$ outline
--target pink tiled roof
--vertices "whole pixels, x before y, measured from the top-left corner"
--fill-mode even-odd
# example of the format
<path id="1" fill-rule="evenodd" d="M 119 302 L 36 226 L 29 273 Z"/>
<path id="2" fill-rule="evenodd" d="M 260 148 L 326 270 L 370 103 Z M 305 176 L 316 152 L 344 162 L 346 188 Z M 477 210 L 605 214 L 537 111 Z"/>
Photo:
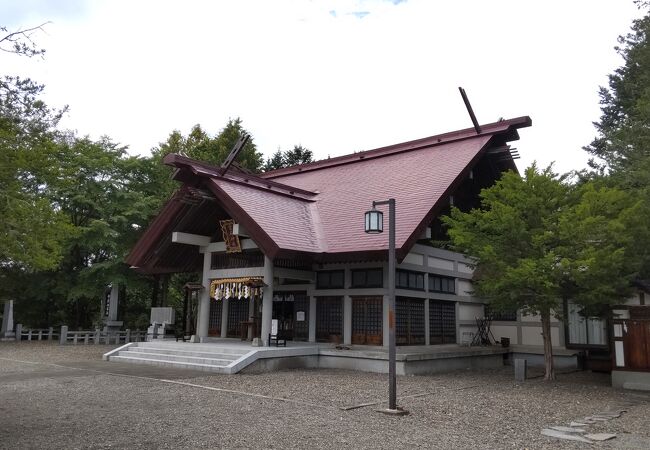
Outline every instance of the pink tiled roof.
<path id="1" fill-rule="evenodd" d="M 335 253 L 386 249 L 388 245 L 387 234 L 367 235 L 364 231 L 364 213 L 371 208 L 373 201 L 394 198 L 396 202 L 396 247 L 401 248 L 427 214 L 487 142 L 491 136 L 481 136 L 474 138 L 390 155 L 311 171 L 295 173 L 274 178 L 276 181 L 303 189 L 319 192 L 315 202 L 321 219 L 323 232 L 327 248 L 321 251 Z M 388 214 L 385 208 L 384 227 L 388 226 Z"/>
<path id="2" fill-rule="evenodd" d="M 232 217 L 248 229 L 252 237 L 267 255 L 274 257 L 295 252 L 323 255 L 384 252 L 388 245 L 388 234 L 368 235 L 364 233 L 364 212 L 370 209 L 373 201 L 394 198 L 396 202 L 396 244 L 399 256 L 403 257 L 434 217 L 455 187 L 467 174 L 487 147 L 518 139 L 517 129 L 531 125 L 530 117 L 522 117 L 481 126 L 480 135 L 472 128 L 382 148 L 265 173 L 258 176 L 233 170 L 223 174 L 221 169 L 177 155 L 168 155 L 164 161 L 190 174 L 177 179 L 202 180 Z M 388 214 L 385 210 L 385 230 L 388 225 Z"/>
<path id="3" fill-rule="evenodd" d="M 266 232 L 279 248 L 314 253 L 323 252 L 322 243 L 319 239 L 317 226 L 314 222 L 314 202 L 294 197 L 282 195 L 270 190 L 258 189 L 224 179 L 210 179 L 211 183 L 236 202 L 246 213 L 256 223 Z"/>

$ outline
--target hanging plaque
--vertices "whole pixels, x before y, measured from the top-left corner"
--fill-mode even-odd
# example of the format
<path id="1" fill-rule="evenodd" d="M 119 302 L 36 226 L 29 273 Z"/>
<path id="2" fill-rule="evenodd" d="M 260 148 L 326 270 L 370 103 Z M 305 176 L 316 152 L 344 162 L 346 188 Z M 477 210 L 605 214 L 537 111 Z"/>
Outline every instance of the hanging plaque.
<path id="1" fill-rule="evenodd" d="M 224 241 L 226 246 L 226 253 L 241 253 L 241 244 L 238 236 L 233 234 L 234 220 L 230 219 L 225 220 L 220 220 L 220 224 Z"/>

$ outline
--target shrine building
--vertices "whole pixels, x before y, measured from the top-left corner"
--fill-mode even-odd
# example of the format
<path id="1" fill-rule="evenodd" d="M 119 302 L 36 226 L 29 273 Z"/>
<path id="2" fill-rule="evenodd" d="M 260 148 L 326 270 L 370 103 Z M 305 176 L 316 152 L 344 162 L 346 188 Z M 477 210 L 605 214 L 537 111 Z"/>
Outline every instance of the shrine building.
<path id="1" fill-rule="evenodd" d="M 252 174 L 234 165 L 220 168 L 176 154 L 166 155 L 164 163 L 175 168 L 173 179 L 182 184 L 134 246 L 126 261 L 137 271 L 154 275 L 189 272 L 202 274 L 195 306 L 189 305 L 182 322 L 195 341 L 206 342 L 221 338 L 255 337 L 263 345 L 268 345 L 269 335 L 275 330 L 290 342 L 330 343 L 348 346 L 388 346 L 388 233 L 370 234 L 364 233 L 364 213 L 372 208 L 373 201 L 396 200 L 396 338 L 398 346 L 434 346 L 444 344 L 469 344 L 477 330 L 476 318 L 484 316 L 484 303 L 471 295 L 472 264 L 463 255 L 440 248 L 446 236 L 439 217 L 448 214 L 452 205 L 466 211 L 479 205 L 479 191 L 494 184 L 504 171 L 517 170 L 513 159 L 518 156 L 508 143 L 519 139 L 518 129 L 532 125 L 530 117 L 520 117 L 471 128 L 259 174 Z M 512 344 L 525 344 L 531 326 L 495 321 L 491 330 L 510 338 Z M 562 346 L 560 323 L 553 323 L 555 344 Z M 378 206 L 384 213 L 384 230 L 388 227 L 388 210 Z"/>

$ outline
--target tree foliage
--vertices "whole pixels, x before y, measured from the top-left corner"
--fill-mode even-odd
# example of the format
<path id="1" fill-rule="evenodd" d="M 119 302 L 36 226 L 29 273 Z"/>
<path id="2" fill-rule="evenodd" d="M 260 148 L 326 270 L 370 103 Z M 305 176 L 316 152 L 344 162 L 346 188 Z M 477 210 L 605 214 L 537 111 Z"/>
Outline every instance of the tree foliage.
<path id="1" fill-rule="evenodd" d="M 563 300 L 568 299 L 584 307 L 586 311 L 602 312 L 604 308 L 621 302 L 630 295 L 631 281 L 638 273 L 643 253 L 634 247 L 634 242 L 647 236 L 648 230 L 643 224 L 644 204 L 625 191 L 595 184 L 573 185 L 552 172 L 551 166 L 541 171 L 533 164 L 521 177 L 514 172 L 507 173 L 492 187 L 481 191 L 481 208 L 464 213 L 454 207 L 450 217 L 444 218 L 453 248 L 476 260 L 476 268 L 473 283 L 476 295 L 490 302 L 496 310 L 520 310 L 525 314 L 540 315 L 545 349 L 546 379 L 554 379 L 550 325 L 551 315 L 561 317 Z"/>
<path id="2" fill-rule="evenodd" d="M 269 159 L 268 157 L 263 169 L 265 172 L 296 165 L 309 163 L 313 162 L 313 155 L 311 151 L 301 145 L 295 145 L 293 149 L 283 152 L 279 148 Z"/>
<path id="3" fill-rule="evenodd" d="M 636 188 L 650 186 L 650 13 L 646 13 L 644 17 L 634 21 L 630 33 L 620 37 L 616 50 L 623 58 L 624 64 L 609 75 L 609 86 L 600 88 L 600 99 L 602 114 L 599 121 L 595 125 L 598 135 L 585 149 L 597 158 L 591 162 L 593 166 L 602 170 L 609 170 L 613 178 L 620 186 Z M 648 9 L 648 2 L 637 2 L 639 8 Z"/>
<path id="4" fill-rule="evenodd" d="M 597 158 L 591 162 L 593 167 L 598 169 L 604 183 L 628 191 L 644 203 L 643 207 L 647 209 L 650 204 L 650 4 L 646 1 L 637 1 L 638 8 L 645 10 L 645 16 L 633 22 L 630 33 L 620 37 L 616 50 L 623 58 L 624 63 L 609 76 L 609 86 L 600 88 L 601 109 L 602 114 L 599 122 L 595 124 L 598 135 L 585 149 Z M 650 279 L 650 257 L 645 256 L 638 277 L 642 279 Z M 639 249 L 648 248 L 650 241 L 639 241 L 633 244 Z"/>
<path id="5" fill-rule="evenodd" d="M 16 266 L 28 269 L 45 269 L 54 267 L 61 259 L 64 236 L 70 231 L 64 215 L 52 206 L 44 194 L 48 185 L 56 176 L 52 168 L 56 167 L 55 141 L 57 134 L 56 127 L 66 108 L 59 110 L 50 108 L 39 98 L 44 87 L 28 79 L 5 75 L 0 81 L 0 215 L 4 218 L 0 223 L 0 267 Z M 34 29 L 9 33 L 0 39 L 0 49 L 7 52 L 27 56 L 41 55 L 43 51 L 36 48 L 30 37 L 32 32 L 40 27 Z M 0 27 L 0 31 L 7 32 L 6 27 Z"/>
<path id="6" fill-rule="evenodd" d="M 187 136 L 183 136 L 178 130 L 173 131 L 165 142 L 161 143 L 153 152 L 154 157 L 160 159 L 170 153 L 179 153 L 195 159 L 216 165 L 220 165 L 227 157 L 241 135 L 250 133 L 243 127 L 241 118 L 230 119 L 224 128 L 215 136 L 210 136 L 199 124 L 195 125 Z M 262 167 L 262 154 L 257 151 L 253 138 L 250 138 L 237 157 L 237 163 L 242 167 L 258 173 Z"/>
<path id="7" fill-rule="evenodd" d="M 0 26 L 0 33 L 5 33 L 0 38 L 0 50 L 6 52 L 30 57 L 37 56 L 41 56 L 45 54 L 45 49 L 38 47 L 32 38 L 35 33 L 44 31 L 44 26 L 50 22 L 46 22 L 38 26 L 26 29 L 20 29 L 10 32 L 6 26 Z"/>

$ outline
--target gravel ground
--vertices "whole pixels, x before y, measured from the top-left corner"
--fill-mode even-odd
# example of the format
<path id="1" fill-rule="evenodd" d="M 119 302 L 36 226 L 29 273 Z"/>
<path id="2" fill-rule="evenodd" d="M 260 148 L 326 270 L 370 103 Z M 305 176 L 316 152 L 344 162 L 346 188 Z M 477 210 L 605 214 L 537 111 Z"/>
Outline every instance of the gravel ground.
<path id="1" fill-rule="evenodd" d="M 59 346 L 55 344 L 34 342 L 18 344 L 0 342 L 0 448 L 342 448 L 379 448 L 402 447 L 496 449 L 650 448 L 650 396 L 611 389 L 607 375 L 582 372 L 560 375 L 557 382 L 547 383 L 535 378 L 521 385 L 514 382 L 511 368 L 481 372 L 464 371 L 428 376 L 398 377 L 398 404 L 411 413 L 404 417 L 385 416 L 375 411 L 386 405 L 378 404 L 351 409 L 341 409 L 383 401 L 387 395 L 386 375 L 337 370 L 295 370 L 253 375 L 215 375 L 101 361 L 101 356 L 112 346 Z M 610 432 L 618 434 L 615 440 L 591 445 L 554 439 L 540 435 L 541 428 L 559 425 L 618 406 L 629 401 L 635 402 L 622 417 L 604 423 L 587 426 L 590 432 Z"/>

